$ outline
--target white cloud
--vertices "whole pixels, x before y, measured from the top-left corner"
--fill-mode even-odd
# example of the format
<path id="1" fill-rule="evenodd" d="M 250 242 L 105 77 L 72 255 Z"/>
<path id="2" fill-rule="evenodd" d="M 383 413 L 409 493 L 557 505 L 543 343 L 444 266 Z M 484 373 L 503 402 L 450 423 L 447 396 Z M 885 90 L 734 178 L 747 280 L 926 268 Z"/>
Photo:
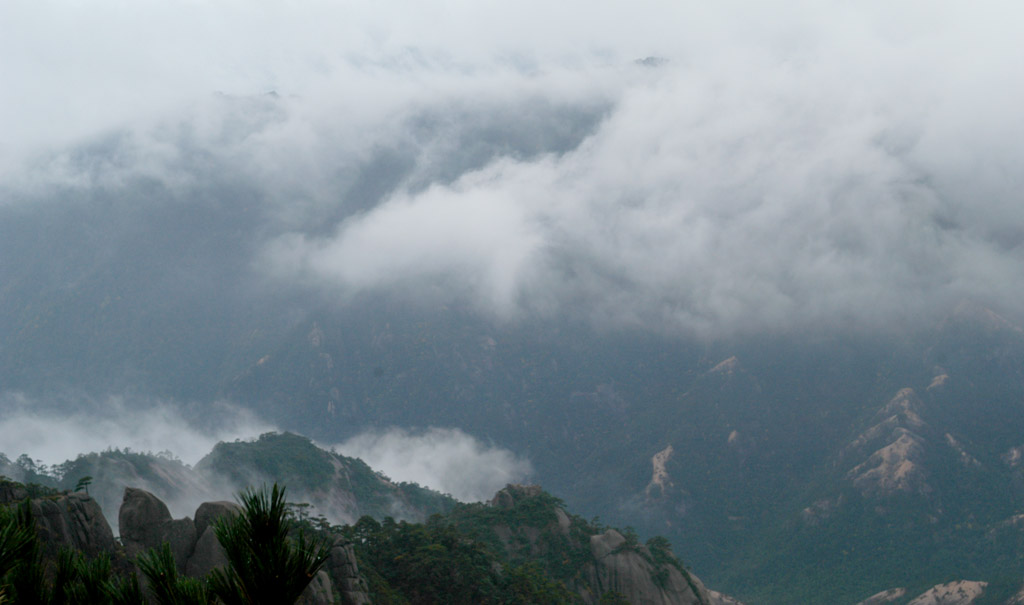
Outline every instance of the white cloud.
<path id="1" fill-rule="evenodd" d="M 57 180 L 80 187 L 132 187 L 132 177 L 144 176 L 174 185 L 231 176 L 266 195 L 266 225 L 251 236 L 266 244 L 253 264 L 289 285 L 304 283 L 344 294 L 380 290 L 465 300 L 501 317 L 555 313 L 704 334 L 817 325 L 876 326 L 916 316 L 965 296 L 1021 313 L 1024 222 L 1019 211 L 1023 86 L 1016 74 L 1023 54 L 1014 25 L 1018 4 L 839 2 L 672 4 L 495 2 L 242 4 L 224 1 L 181 5 L 8 3 L 0 13 L 14 35 L 0 37 L 7 85 L 0 94 L 6 145 L 0 148 L 0 172 L 11 185 Z M 75 142 L 110 130 L 127 131 L 121 161 L 96 165 L 69 152 Z M 583 130 L 535 143 L 575 115 L 591 116 Z M 383 150 L 396 156 L 398 168 L 369 169 Z M 668 60 L 649 70 L 632 62 L 650 55 Z"/>
<path id="2" fill-rule="evenodd" d="M 388 430 L 362 433 L 336 446 L 337 450 L 344 455 L 361 458 L 373 468 L 381 471 L 396 481 L 414 482 L 451 495 L 462 501 L 484 501 L 489 499 L 500 489 L 509 483 L 520 482 L 528 477 L 532 471 L 530 463 L 503 448 L 487 445 L 458 429 L 433 428 L 416 432 L 395 428 Z"/>
<path id="3" fill-rule="evenodd" d="M 74 459 L 79 455 L 114 448 L 156 453 L 168 451 L 187 464 L 193 464 L 210 452 L 217 442 L 251 437 L 275 429 L 258 419 L 250 412 L 226 403 L 215 403 L 207 405 L 201 425 L 189 420 L 183 407 L 172 403 L 116 396 L 100 400 L 89 399 L 84 396 L 52 398 L 45 400 L 31 398 L 15 393 L 0 394 L 0 450 L 12 460 L 23 453 L 50 466 Z"/>

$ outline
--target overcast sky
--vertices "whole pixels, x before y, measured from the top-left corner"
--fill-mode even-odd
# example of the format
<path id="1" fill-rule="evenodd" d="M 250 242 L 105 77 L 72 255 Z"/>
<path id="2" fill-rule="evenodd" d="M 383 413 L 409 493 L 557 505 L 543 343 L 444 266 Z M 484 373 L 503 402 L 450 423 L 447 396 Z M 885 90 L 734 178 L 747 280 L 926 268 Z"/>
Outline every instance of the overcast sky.
<path id="1" fill-rule="evenodd" d="M 1024 87 L 1020 4 L 1008 2 L 404 2 L 78 1 L 10 0 L 0 3 L 0 183 L 3 213 L 59 204 L 57 190 L 128 199 L 143 221 L 153 182 L 184 197 L 197 190 L 214 191 L 231 207 L 217 234 L 231 233 L 252 276 L 289 288 L 315 288 L 343 301 L 357 291 L 396 292 L 467 301 L 482 313 L 501 318 L 578 314 L 602 323 L 663 327 L 704 335 L 827 324 L 864 328 L 922 316 L 968 296 L 1012 314 L 1024 313 L 1024 212 L 1021 208 Z M 109 229 L 124 229 L 124 207 L 114 205 Z M 218 253 L 196 265 L 224 262 Z"/>

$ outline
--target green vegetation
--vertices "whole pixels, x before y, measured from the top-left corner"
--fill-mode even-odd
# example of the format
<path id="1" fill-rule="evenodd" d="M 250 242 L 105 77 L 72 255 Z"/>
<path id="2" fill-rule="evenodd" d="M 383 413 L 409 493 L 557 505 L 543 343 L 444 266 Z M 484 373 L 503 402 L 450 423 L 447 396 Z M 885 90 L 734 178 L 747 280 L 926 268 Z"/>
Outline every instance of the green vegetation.
<path id="1" fill-rule="evenodd" d="M 570 603 L 582 601 L 577 590 L 597 594 L 597 587 L 589 584 L 596 563 L 590 548 L 590 537 L 605 532 L 608 528 L 565 513 L 560 499 L 536 488 L 510 486 L 500 492 L 495 504 L 460 504 L 447 515 L 435 515 L 422 525 L 385 519 L 382 523 L 368 517 L 336 531 L 354 546 L 362 573 L 368 578 L 373 602 L 401 604 L 436 603 Z M 646 550 L 636 542 L 635 534 L 627 530 L 627 548 L 647 556 L 655 571 L 667 578 L 671 567 L 680 570 L 696 595 L 699 591 L 680 562 L 672 554 L 667 539 L 659 538 L 652 543 L 657 552 L 646 555 Z M 625 603 L 623 595 L 608 591 L 601 593 L 602 603 Z"/>
<path id="2" fill-rule="evenodd" d="M 491 522 L 542 526 L 558 522 L 553 508 L 561 502 L 542 491 L 507 510 L 468 504 L 458 513 L 457 522 L 436 514 L 426 523 L 397 522 L 389 517 L 380 523 L 366 516 L 353 526 L 330 527 L 305 515 L 295 516 L 288 511 L 305 511 L 305 506 L 286 503 L 285 490 L 277 486 L 241 493 L 242 515 L 215 521 L 214 530 L 229 559 L 229 566 L 200 579 L 181 576 L 168 544 L 141 555 L 136 562 L 149 587 L 149 598 L 158 605 L 235 604 L 276 604 L 294 602 L 327 559 L 330 545 L 340 536 L 352 543 L 375 602 L 399 604 L 455 603 L 551 604 L 570 603 L 578 599 L 549 571 L 559 555 L 543 561 L 532 561 L 522 552 L 510 558 L 497 541 L 489 545 L 470 536 Z M 136 575 L 115 573 L 107 554 L 90 559 L 77 552 L 61 551 L 54 561 L 44 561 L 27 499 L 17 509 L 0 507 L 0 602 L 128 604 L 146 603 Z"/>
<path id="3" fill-rule="evenodd" d="M 35 528 L 23 522 L 23 512 L 0 506 L 0 578 L 6 579 L 12 571 L 16 569 L 29 559 L 35 545 Z"/>
<path id="4" fill-rule="evenodd" d="M 286 517 L 287 510 L 284 489 L 275 484 L 270 490 L 247 490 L 240 498 L 244 511 L 242 515 L 218 519 L 214 525 L 216 536 L 226 552 L 230 565 L 226 570 L 216 569 L 210 574 L 211 591 L 227 605 L 271 605 L 295 602 L 329 556 L 329 543 L 324 540 L 308 540 L 304 531 L 290 532 L 292 525 Z"/>
<path id="5" fill-rule="evenodd" d="M 58 552 L 55 561 L 44 560 L 31 511 L 30 501 L 26 499 L 14 508 L 0 506 L 0 603 L 28 603 L 46 605 L 132 605 L 144 603 L 137 580 L 133 575 L 118 577 L 113 576 L 110 556 L 105 553 L 89 559 L 80 553 L 63 549 Z"/>
<path id="6" fill-rule="evenodd" d="M 88 486 L 92 483 L 93 479 L 92 476 L 84 476 L 77 481 L 73 490 L 76 492 L 84 490 L 88 495 Z"/>
<path id="7" fill-rule="evenodd" d="M 216 445 L 211 453 L 198 462 L 196 469 L 201 472 L 211 471 L 243 485 L 264 481 L 281 483 L 286 482 L 306 498 L 312 499 L 333 489 L 340 489 L 351 493 L 360 513 L 378 517 L 407 515 L 413 517 L 424 517 L 433 512 L 445 512 L 456 503 L 453 498 L 411 483 L 393 483 L 383 474 L 376 472 L 360 459 L 347 457 L 320 448 L 308 438 L 288 432 L 280 433 L 270 432 L 253 441 L 222 442 Z"/>
<path id="8" fill-rule="evenodd" d="M 493 551 L 503 553 L 514 565 L 535 561 L 549 577 L 565 582 L 574 580 L 582 567 L 594 561 L 589 546 L 589 536 L 601 532 L 577 516 L 565 516 L 569 521 L 568 536 L 560 530 L 557 510 L 564 508 L 564 502 L 549 493 L 538 490 L 526 496 L 519 494 L 506 506 L 493 506 L 480 503 L 461 504 L 454 509 L 445 521 L 467 535 L 488 545 Z M 510 487 L 503 491 L 515 493 L 518 489 Z"/>
<path id="9" fill-rule="evenodd" d="M 202 605 L 211 604 L 215 602 L 205 580 L 180 576 L 169 544 L 164 543 L 160 550 L 152 549 L 138 557 L 137 564 L 147 580 L 148 587 L 158 605 Z"/>
<path id="10" fill-rule="evenodd" d="M 263 475 L 271 477 L 287 477 L 290 484 L 297 489 L 311 490 L 325 487 L 334 475 L 334 467 L 331 462 L 329 453 L 316 447 L 310 439 L 291 433 L 264 433 L 256 441 L 219 442 L 213 450 L 200 464 L 207 465 L 238 484 L 249 484 L 256 468 Z"/>
<path id="11" fill-rule="evenodd" d="M 473 539 L 437 516 L 424 524 L 397 522 L 389 518 L 380 523 L 369 517 L 363 517 L 355 525 L 341 528 L 341 535 L 354 544 L 362 573 L 368 576 L 373 602 L 393 604 L 472 603 L 516 603 L 557 604 L 574 602 L 574 597 L 564 585 L 545 574 L 542 566 L 535 562 L 511 563 L 484 543 Z"/>

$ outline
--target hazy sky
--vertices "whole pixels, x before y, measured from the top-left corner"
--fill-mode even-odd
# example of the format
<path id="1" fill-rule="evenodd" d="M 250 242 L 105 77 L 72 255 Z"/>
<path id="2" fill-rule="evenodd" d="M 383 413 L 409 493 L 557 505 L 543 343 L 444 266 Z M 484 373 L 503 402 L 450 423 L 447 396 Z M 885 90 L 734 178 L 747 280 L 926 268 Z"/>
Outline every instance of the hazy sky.
<path id="1" fill-rule="evenodd" d="M 1011 2 L 467 2 L 9 1 L 0 4 L 0 211 L 28 213 L 77 197 L 117 198 L 104 222 L 112 232 L 146 219 L 154 185 L 185 199 L 198 190 L 227 207 L 209 237 L 229 242 L 251 276 L 288 288 L 314 288 L 342 300 L 359 291 L 383 291 L 468 301 L 484 313 L 501 317 L 572 314 L 612 323 L 664 326 L 704 335 L 812 325 L 879 326 L 970 297 L 1017 315 L 1024 312 L 1024 214 L 1021 210 L 1024 85 L 1019 27 L 1024 10 Z M 165 269 L 186 283 L 193 271 L 171 255 Z M 195 262 L 207 271 L 224 257 L 213 253 Z M 104 262 L 116 263 L 133 252 L 122 246 Z"/>

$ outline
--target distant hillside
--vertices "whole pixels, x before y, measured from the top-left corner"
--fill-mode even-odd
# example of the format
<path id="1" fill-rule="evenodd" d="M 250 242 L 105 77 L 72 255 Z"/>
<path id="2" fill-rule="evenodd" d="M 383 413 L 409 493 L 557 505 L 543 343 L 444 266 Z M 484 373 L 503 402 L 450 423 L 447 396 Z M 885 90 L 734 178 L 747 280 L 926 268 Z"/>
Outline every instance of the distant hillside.
<path id="1" fill-rule="evenodd" d="M 353 522 L 363 515 L 421 520 L 434 513 L 447 511 L 456 503 L 453 498 L 411 483 L 395 483 L 360 460 L 320 449 L 310 439 L 291 433 L 267 433 L 254 440 L 219 444 L 192 468 L 169 456 L 118 450 L 86 454 L 49 469 L 39 469 L 26 457 L 13 462 L 5 457 L 0 458 L 0 473 L 53 488 L 71 490 L 82 477 L 92 477 L 88 491 L 100 504 L 112 526 L 116 527 L 116 517 L 110 517 L 119 507 L 126 486 L 143 488 L 167 502 L 172 511 L 185 515 L 201 502 L 209 500 L 231 500 L 236 493 L 247 486 L 277 483 L 291 485 L 290 494 L 295 501 L 311 504 L 310 515 L 323 515 L 334 523 Z"/>
<path id="2" fill-rule="evenodd" d="M 928 330 L 857 336 L 766 337 L 693 343 L 646 334 L 595 333 L 565 324 L 497 327 L 450 310 L 417 314 L 391 308 L 312 316 L 276 347 L 263 350 L 229 387 L 231 397 L 255 402 L 268 415 L 287 413 L 316 433 L 351 432 L 367 422 L 411 426 L 456 426 L 529 456 L 537 479 L 564 497 L 571 507 L 688 546 L 688 559 L 701 576 L 750 601 L 783 604 L 804 600 L 852 603 L 895 585 L 915 590 L 965 577 L 991 581 L 990 591 L 1019 583 L 1024 567 L 1015 553 L 1022 540 L 1005 522 L 1022 510 L 1022 485 L 1014 452 L 1024 444 L 1024 331 L 1012 321 L 980 305 L 964 303 Z M 910 407 L 885 411 L 900 393 L 912 393 Z"/>
<path id="3" fill-rule="evenodd" d="M 267 433 L 254 440 L 217 444 L 211 452 L 197 463 L 194 470 L 200 475 L 226 478 L 231 485 L 255 485 L 266 483 L 288 484 L 292 493 L 313 505 L 314 509 L 335 522 L 352 522 L 364 515 L 379 517 L 389 516 L 401 519 L 420 520 L 434 513 L 448 511 L 456 501 L 451 497 L 412 483 L 393 482 L 382 473 L 375 471 L 360 459 L 348 457 L 317 447 L 307 438 L 291 433 Z"/>

